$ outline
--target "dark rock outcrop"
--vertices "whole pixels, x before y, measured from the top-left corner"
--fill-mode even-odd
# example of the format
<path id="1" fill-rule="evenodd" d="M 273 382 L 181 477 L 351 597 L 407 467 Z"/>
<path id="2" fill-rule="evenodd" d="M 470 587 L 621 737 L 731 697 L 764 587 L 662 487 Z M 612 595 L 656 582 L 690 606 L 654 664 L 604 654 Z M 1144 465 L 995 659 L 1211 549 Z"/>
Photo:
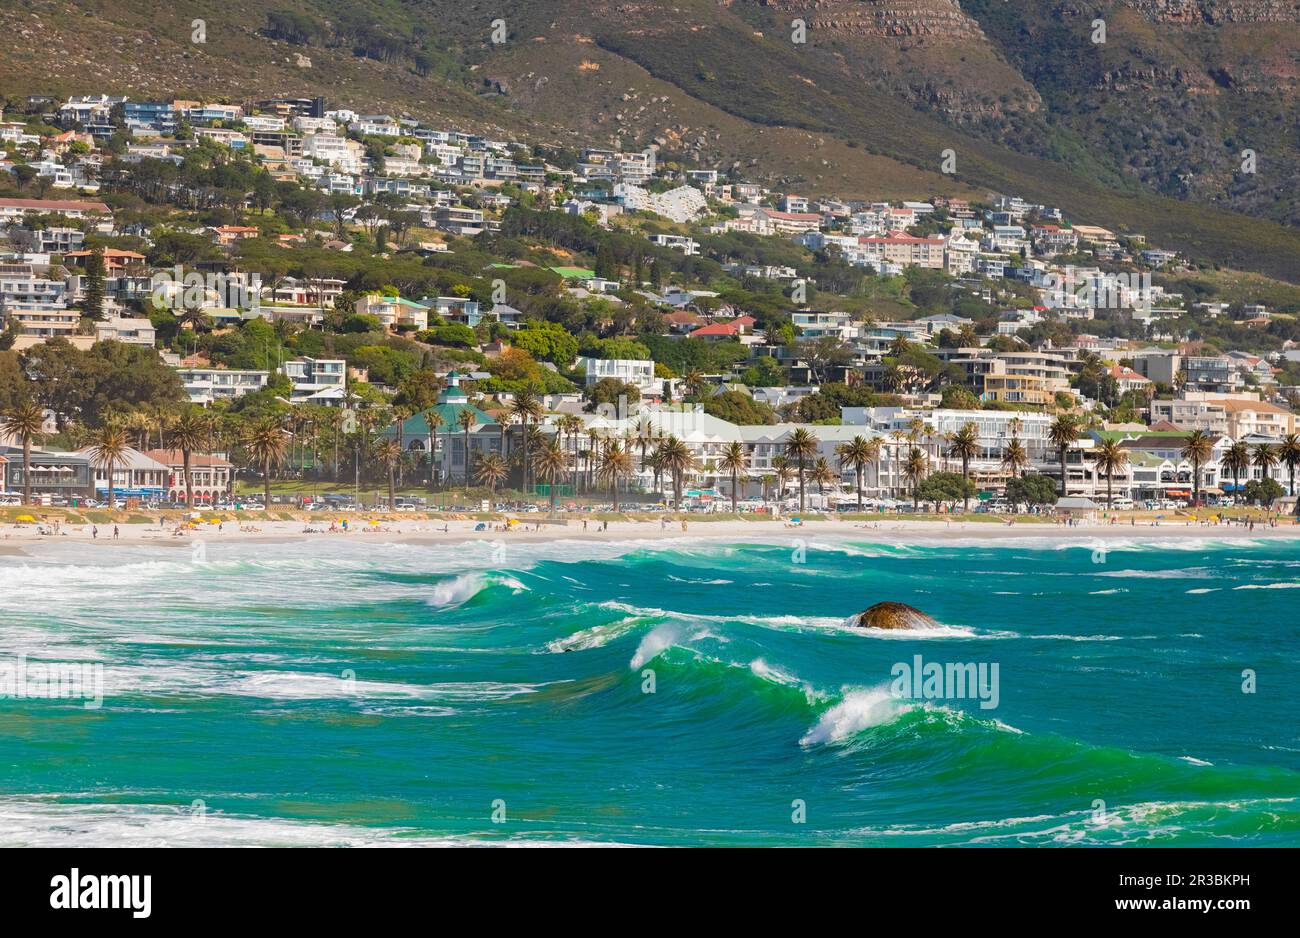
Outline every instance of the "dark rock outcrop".
<path id="1" fill-rule="evenodd" d="M 898 602 L 886 601 L 875 604 L 853 618 L 853 624 L 862 628 L 867 628 L 907 630 L 934 627 L 937 623 L 929 616 L 912 606 Z"/>

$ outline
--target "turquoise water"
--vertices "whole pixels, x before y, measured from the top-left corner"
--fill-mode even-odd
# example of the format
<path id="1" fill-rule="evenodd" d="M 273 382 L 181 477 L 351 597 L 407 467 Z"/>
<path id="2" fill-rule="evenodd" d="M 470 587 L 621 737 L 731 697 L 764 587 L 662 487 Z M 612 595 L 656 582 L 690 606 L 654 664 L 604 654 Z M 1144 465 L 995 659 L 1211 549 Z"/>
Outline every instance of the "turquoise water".
<path id="1" fill-rule="evenodd" d="M 886 546 L 851 540 L 726 544 L 711 541 L 391 544 L 321 536 L 289 544 L 209 544 L 205 563 L 171 546 L 43 544 L 0 560 L 0 659 L 101 664 L 105 699 L 97 710 L 78 700 L 0 699 L 0 844 L 222 844 L 521 843 L 961 845 L 965 844 L 1300 845 L 1300 658 L 1300 544 L 1130 541 L 1104 553 L 1041 539 Z M 971 695 L 904 700 L 891 691 L 893 667 L 922 661 L 997 665 L 996 708 Z M 885 598 L 916 604 L 941 624 L 917 637 L 849 629 L 845 617 Z M 1243 670 L 1256 673 L 1256 692 L 1243 694 Z"/>

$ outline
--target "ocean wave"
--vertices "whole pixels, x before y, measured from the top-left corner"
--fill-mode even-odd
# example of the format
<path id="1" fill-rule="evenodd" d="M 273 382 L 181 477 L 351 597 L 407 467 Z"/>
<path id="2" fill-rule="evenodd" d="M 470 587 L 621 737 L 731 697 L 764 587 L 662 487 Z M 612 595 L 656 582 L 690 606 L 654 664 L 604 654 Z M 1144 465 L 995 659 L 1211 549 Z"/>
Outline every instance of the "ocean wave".
<path id="1" fill-rule="evenodd" d="M 114 698 L 144 695 L 194 697 L 230 696 L 284 701 L 337 700 L 355 700 L 362 703 L 376 699 L 402 699 L 456 703 L 495 701 L 533 693 L 547 685 L 543 683 L 477 682 L 451 682 L 420 684 L 358 679 L 350 670 L 335 673 L 265 670 L 256 671 L 238 670 L 156 661 L 126 665 L 109 664 L 103 668 L 103 690 L 106 707 L 112 707 Z"/>
<path id="2" fill-rule="evenodd" d="M 1282 814 L 1294 811 L 1300 800 L 1293 798 L 1258 798 L 1250 799 L 1207 801 L 1148 801 L 1097 808 L 1087 807 L 1059 813 L 960 821 L 937 825 L 899 823 L 886 826 L 856 828 L 847 833 L 858 838 L 878 837 L 899 840 L 915 838 L 927 844 L 970 845 L 1010 843 L 1025 845 L 1044 844 L 1067 845 L 1088 844 L 1119 845 L 1156 841 L 1176 842 L 1188 834 L 1219 838 L 1220 843 L 1237 835 L 1233 828 L 1287 829 Z"/>
<path id="3" fill-rule="evenodd" d="M 490 586 L 497 585 L 506 587 L 517 593 L 529 591 L 529 587 L 513 577 L 505 575 L 464 574 L 435 584 L 427 602 L 430 606 L 443 607 L 460 605 L 468 601 Z"/>
<path id="4" fill-rule="evenodd" d="M 644 619 L 639 617 L 627 617 L 615 622 L 593 626 L 582 629 L 570 635 L 547 642 L 544 647 L 547 652 L 561 653 L 599 648 L 646 625 Z"/>
<path id="5" fill-rule="evenodd" d="M 227 813 L 205 809 L 202 805 L 52 803 L 46 800 L 25 800 L 0 798 L 0 847 L 68 847 L 113 845 L 117 847 L 423 847 L 454 846 L 543 847 L 621 844 L 563 836 L 550 839 L 538 836 L 488 837 L 472 835 L 439 835 L 409 827 L 365 827 L 355 825 Z"/>
<path id="6" fill-rule="evenodd" d="M 656 658 L 664 651 L 678 643 L 682 637 L 682 629 L 674 624 L 657 627 L 641 640 L 629 664 L 630 670 L 637 670 Z"/>
<path id="7" fill-rule="evenodd" d="M 730 615 L 690 613 L 653 607 L 638 606 L 615 600 L 607 600 L 595 605 L 601 608 L 616 610 L 644 620 L 660 619 L 684 622 L 735 623 L 782 631 L 822 631 L 856 635 L 864 637 L 903 640 L 1003 637 L 997 633 L 980 633 L 968 627 L 947 625 L 939 623 L 931 627 L 902 630 L 864 628 L 855 624 L 854 617 L 813 616 L 789 614 L 765 615 L 737 614 Z"/>
<path id="8" fill-rule="evenodd" d="M 907 720 L 917 720 L 959 731 L 974 728 L 1024 737 L 1025 732 L 1000 720 L 975 717 L 963 710 L 929 700 L 916 701 L 894 695 L 887 684 L 865 689 L 858 688 L 846 689 L 839 701 L 821 713 L 815 725 L 808 730 L 800 740 L 802 746 L 844 743 L 856 738 L 865 731 Z"/>
<path id="9" fill-rule="evenodd" d="M 807 731 L 800 741 L 803 746 L 840 742 L 861 732 L 866 729 L 891 722 L 912 707 L 903 703 L 884 688 L 874 688 L 869 690 L 850 691 L 838 702 L 823 712 L 814 726 Z"/>
<path id="10" fill-rule="evenodd" d="M 1210 579 L 1219 578 L 1222 574 L 1204 567 L 1182 568 L 1158 570 L 1148 570 L 1128 569 L 1116 571 L 1099 571 L 1092 575 L 1101 577 L 1132 579 Z"/>

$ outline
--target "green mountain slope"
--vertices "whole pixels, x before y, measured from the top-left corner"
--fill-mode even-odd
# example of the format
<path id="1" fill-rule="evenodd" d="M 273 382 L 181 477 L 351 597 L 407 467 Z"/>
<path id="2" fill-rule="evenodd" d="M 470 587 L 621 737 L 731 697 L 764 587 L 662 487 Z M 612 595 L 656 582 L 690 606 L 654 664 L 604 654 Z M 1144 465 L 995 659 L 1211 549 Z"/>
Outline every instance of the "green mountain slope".
<path id="1" fill-rule="evenodd" d="M 1091 9 L 1025 0 L 697 0 L 535 0 L 515 5 L 493 0 L 239 0 L 226 4 L 181 0 L 34 0 L 0 4 L 0 28 L 20 40 L 0 63 L 0 88 L 5 94 L 96 91 L 223 96 L 235 100 L 269 94 L 323 94 L 332 102 L 553 142 L 640 145 L 653 141 L 712 166 L 739 162 L 747 173 L 803 192 L 883 197 L 1003 191 L 1058 205 L 1079 220 L 1137 232 L 1193 256 L 1300 282 L 1300 232 L 1291 226 L 1298 198 L 1294 92 L 1300 12 L 1279 0 L 1102 0 Z M 1239 152 L 1248 146 L 1259 152 L 1259 174 L 1239 173 Z M 1100 47 L 1089 39 L 1093 15 L 1107 19 L 1108 38 Z M 504 17 L 508 42 L 489 42 L 492 21 Z M 206 20 L 207 43 L 190 42 L 192 19 Z M 807 22 L 807 42 L 792 43 L 790 22 Z M 938 172 L 946 149 L 956 156 L 956 175 Z"/>

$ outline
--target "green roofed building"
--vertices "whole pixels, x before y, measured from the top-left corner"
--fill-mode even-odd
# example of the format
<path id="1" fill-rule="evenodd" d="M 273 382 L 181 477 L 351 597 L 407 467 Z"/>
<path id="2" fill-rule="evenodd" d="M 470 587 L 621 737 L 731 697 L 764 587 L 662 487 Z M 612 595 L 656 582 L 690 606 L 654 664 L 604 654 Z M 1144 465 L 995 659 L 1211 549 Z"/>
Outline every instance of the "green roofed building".
<path id="1" fill-rule="evenodd" d="M 566 267 L 560 266 L 547 268 L 567 280 L 589 280 L 595 278 L 596 275 L 594 270 L 576 267 Z"/>
<path id="2" fill-rule="evenodd" d="M 440 480 L 464 481 L 466 466 L 466 434 L 461 422 L 463 413 L 470 412 L 474 419 L 469 432 L 469 448 L 474 460 L 488 452 L 501 453 L 500 428 L 492 416 L 471 404 L 460 383 L 464 376 L 454 371 L 447 375 L 447 383 L 434 406 L 412 416 L 401 423 L 400 436 L 404 450 L 418 455 L 423 469 L 427 472 L 428 466 L 427 454 L 432 450 L 435 454 L 434 465 Z M 382 431 L 381 436 L 390 439 L 398 439 L 398 424 L 394 423 Z"/>

